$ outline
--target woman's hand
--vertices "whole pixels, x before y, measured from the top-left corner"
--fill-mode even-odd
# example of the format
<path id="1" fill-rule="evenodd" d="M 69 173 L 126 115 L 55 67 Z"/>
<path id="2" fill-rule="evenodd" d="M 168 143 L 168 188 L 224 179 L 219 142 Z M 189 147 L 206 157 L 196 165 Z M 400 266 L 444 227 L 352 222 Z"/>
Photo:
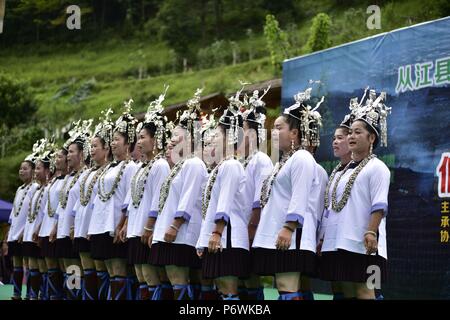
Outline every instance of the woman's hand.
<path id="1" fill-rule="evenodd" d="M 125 224 L 121 229 L 119 233 L 119 240 L 122 242 L 126 242 L 127 238 L 127 227 Z"/>
<path id="2" fill-rule="evenodd" d="M 250 246 L 251 246 L 253 242 L 256 232 L 257 228 L 257 225 L 249 223 L 248 228 L 249 242 Z"/>
<path id="3" fill-rule="evenodd" d="M 366 233 L 364 237 L 364 244 L 366 249 L 366 253 L 370 255 L 371 254 L 376 253 L 378 249 L 378 242 L 376 236 L 370 233 Z"/>
<path id="4" fill-rule="evenodd" d="M 171 243 L 175 241 L 177 234 L 177 230 L 171 227 L 169 227 L 166 231 L 166 232 L 164 236 L 164 241 L 168 243 Z"/>
<path id="5" fill-rule="evenodd" d="M 319 256 L 321 256 L 321 251 L 323 243 L 324 240 L 322 239 L 320 239 L 317 245 L 316 250 L 316 254 Z"/>
<path id="6" fill-rule="evenodd" d="M 197 256 L 201 259 L 203 256 L 203 250 L 199 249 L 196 250 Z"/>
<path id="7" fill-rule="evenodd" d="M 53 229 L 50 234 L 49 237 L 49 242 L 52 243 L 56 240 L 56 235 L 57 231 L 56 228 L 53 228 Z"/>
<path id="8" fill-rule="evenodd" d="M 208 247 L 208 252 L 211 253 L 217 253 L 219 249 L 222 251 L 221 239 L 221 235 L 217 233 L 213 233 L 210 238 L 209 240 Z"/>
<path id="9" fill-rule="evenodd" d="M 153 231 L 151 231 L 144 229 L 144 231 L 141 237 L 141 243 L 144 245 L 148 244 L 149 240 L 150 236 L 151 238 L 153 234 Z"/>
<path id="10" fill-rule="evenodd" d="M 122 241 L 121 240 L 120 238 L 121 236 L 120 234 L 122 229 L 118 227 L 115 229 L 113 241 L 114 244 L 117 244 Z"/>
<path id="11" fill-rule="evenodd" d="M 153 232 L 148 239 L 148 240 L 147 244 L 150 249 L 152 245 L 153 236 Z"/>
<path id="12" fill-rule="evenodd" d="M 288 250 L 291 244 L 292 233 L 294 233 L 290 230 L 287 230 L 289 229 L 283 227 L 279 232 L 278 237 L 275 244 L 276 248 L 280 250 Z"/>

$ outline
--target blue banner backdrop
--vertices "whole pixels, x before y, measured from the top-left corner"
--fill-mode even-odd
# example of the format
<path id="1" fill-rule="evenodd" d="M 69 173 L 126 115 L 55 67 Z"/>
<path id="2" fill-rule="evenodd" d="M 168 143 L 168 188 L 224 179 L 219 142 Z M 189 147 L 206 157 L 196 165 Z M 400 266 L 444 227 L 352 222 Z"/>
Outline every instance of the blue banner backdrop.
<path id="1" fill-rule="evenodd" d="M 447 198 L 450 184 L 449 167 L 450 159 L 444 159 L 446 152 L 450 151 L 449 129 L 450 124 L 450 17 L 441 19 L 386 33 L 319 52 L 285 61 L 283 67 L 282 108 L 288 107 L 294 103 L 293 95 L 307 88 L 309 79 L 322 81 L 319 85 L 313 85 L 313 96 L 325 95 L 325 102 L 319 108 L 324 120 L 324 126 L 321 136 L 321 145 L 318 151 L 318 160 L 329 174 L 338 161 L 333 156 L 331 145 L 334 130 L 348 111 L 349 100 L 354 97 L 361 98 L 367 85 L 378 92 L 385 91 L 387 95 L 386 105 L 393 109 L 388 121 L 388 147 L 376 149 L 375 153 L 390 167 L 392 175 L 387 223 L 389 280 L 382 288 L 383 295 L 387 298 L 450 298 L 450 248 L 448 237 L 448 222 L 443 222 L 449 214 L 448 199 L 438 195 L 438 184 L 442 184 L 442 191 L 446 188 Z"/>

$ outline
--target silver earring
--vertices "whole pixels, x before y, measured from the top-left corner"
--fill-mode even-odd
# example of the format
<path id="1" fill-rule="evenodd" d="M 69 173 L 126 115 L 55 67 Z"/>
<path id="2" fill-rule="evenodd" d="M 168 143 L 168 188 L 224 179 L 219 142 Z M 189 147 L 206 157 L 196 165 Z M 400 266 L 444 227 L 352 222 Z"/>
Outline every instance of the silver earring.
<path id="1" fill-rule="evenodd" d="M 373 151 L 373 144 L 371 144 L 370 147 L 369 151 L 369 155 L 372 155 Z"/>
<path id="2" fill-rule="evenodd" d="M 295 146 L 294 145 L 294 140 L 291 140 L 291 150 L 294 150 Z"/>

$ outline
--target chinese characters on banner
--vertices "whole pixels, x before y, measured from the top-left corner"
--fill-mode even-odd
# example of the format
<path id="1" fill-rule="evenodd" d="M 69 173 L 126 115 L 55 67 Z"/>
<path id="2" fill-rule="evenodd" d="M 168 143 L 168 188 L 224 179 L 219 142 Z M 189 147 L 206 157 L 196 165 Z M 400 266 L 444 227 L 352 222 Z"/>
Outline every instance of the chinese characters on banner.
<path id="1" fill-rule="evenodd" d="M 441 159 L 437 168 L 436 173 L 438 177 L 438 196 L 442 199 L 440 205 L 441 216 L 440 231 L 440 243 L 449 243 L 450 221 L 449 222 L 450 212 L 450 201 L 447 199 L 450 198 L 450 153 L 443 153 Z"/>
<path id="2" fill-rule="evenodd" d="M 430 61 L 408 65 L 400 66 L 398 70 L 398 75 L 397 84 L 395 89 L 396 93 L 402 93 L 402 92 L 418 90 L 426 87 L 430 87 L 440 85 L 444 85 L 450 83 L 450 57 L 443 57 L 434 61 Z"/>

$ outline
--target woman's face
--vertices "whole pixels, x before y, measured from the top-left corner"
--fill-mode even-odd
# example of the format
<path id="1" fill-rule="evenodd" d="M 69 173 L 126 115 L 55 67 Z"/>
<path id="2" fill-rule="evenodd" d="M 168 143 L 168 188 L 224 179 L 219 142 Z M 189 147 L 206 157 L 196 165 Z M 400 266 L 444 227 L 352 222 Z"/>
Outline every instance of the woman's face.
<path id="1" fill-rule="evenodd" d="M 35 172 L 35 179 L 41 182 L 45 182 L 49 174 L 49 169 L 45 168 L 44 164 L 40 161 L 38 161 L 36 165 Z"/>
<path id="2" fill-rule="evenodd" d="M 143 155 L 147 155 L 152 153 L 154 149 L 155 143 L 155 139 L 151 137 L 147 129 L 141 129 L 138 135 L 137 146 L 137 147 Z"/>
<path id="3" fill-rule="evenodd" d="M 375 140 L 375 135 L 370 133 L 366 128 L 363 121 L 358 120 L 354 121 L 351 127 L 348 138 L 349 150 L 354 153 L 361 154 L 369 151 L 371 145 Z"/>
<path id="4" fill-rule="evenodd" d="M 279 116 L 274 123 L 274 129 L 272 132 L 272 142 L 276 148 L 278 144 L 278 149 L 284 152 L 288 152 L 291 148 L 292 144 L 292 140 L 296 141 L 296 138 L 298 134 L 298 129 L 289 129 L 289 126 L 284 116 Z"/>
<path id="5" fill-rule="evenodd" d="M 79 150 L 79 146 L 77 144 L 73 143 L 69 146 L 67 160 L 68 165 L 70 169 L 73 169 L 78 167 L 79 166 L 80 166 L 82 159 L 82 151 Z"/>
<path id="6" fill-rule="evenodd" d="M 184 147 L 185 141 L 186 130 L 183 128 L 179 126 L 178 126 L 172 131 L 172 135 L 166 151 L 166 157 L 172 161 L 172 163 L 177 163 L 181 156 L 183 152 L 182 151 Z"/>
<path id="7" fill-rule="evenodd" d="M 341 158 L 351 153 L 350 152 L 348 142 L 348 130 L 341 128 L 337 128 L 333 137 L 332 147 L 333 147 L 334 156 L 338 158 Z"/>
<path id="8" fill-rule="evenodd" d="M 217 129 L 214 129 L 210 131 L 208 136 L 207 137 L 204 141 L 203 156 L 203 161 L 208 165 L 212 165 L 215 161 L 215 146 L 216 148 L 215 141 L 215 134 Z"/>
<path id="9" fill-rule="evenodd" d="M 111 144 L 112 154 L 116 157 L 121 157 L 125 156 L 128 152 L 129 144 L 126 143 L 125 138 L 122 134 L 116 131 L 113 136 L 113 140 Z"/>
<path id="10" fill-rule="evenodd" d="M 67 157 L 64 151 L 63 150 L 59 150 L 56 155 L 55 166 L 57 171 L 65 171 L 67 166 Z"/>
<path id="11" fill-rule="evenodd" d="M 103 145 L 102 140 L 98 137 L 94 137 L 91 141 L 91 147 L 90 152 L 91 158 L 94 162 L 99 163 L 100 163 L 108 158 L 107 157 L 109 151 L 109 147 Z"/>
<path id="12" fill-rule="evenodd" d="M 253 150 L 257 148 L 257 139 L 258 139 L 256 130 L 252 128 L 250 128 L 248 121 L 244 121 L 243 125 L 244 137 L 244 143 L 240 146 L 245 149 L 239 152 L 246 154 L 250 154 Z"/>
<path id="13" fill-rule="evenodd" d="M 19 170 L 19 177 L 21 180 L 21 181 L 25 183 L 31 181 L 34 173 L 31 164 L 25 161 L 23 162 L 22 162 L 20 167 Z"/>

